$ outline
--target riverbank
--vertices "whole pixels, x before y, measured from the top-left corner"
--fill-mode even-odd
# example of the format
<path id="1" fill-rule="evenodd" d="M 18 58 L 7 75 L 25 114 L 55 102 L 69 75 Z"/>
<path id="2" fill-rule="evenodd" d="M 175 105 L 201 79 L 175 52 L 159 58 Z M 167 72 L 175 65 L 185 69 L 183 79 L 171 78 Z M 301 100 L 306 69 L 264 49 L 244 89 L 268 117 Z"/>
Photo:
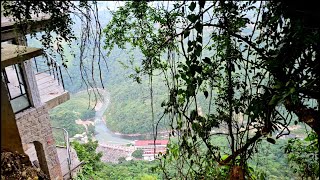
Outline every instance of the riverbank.
<path id="1" fill-rule="evenodd" d="M 110 104 L 110 95 L 108 91 L 105 89 L 99 88 L 91 89 L 78 92 L 75 94 L 86 93 L 91 93 L 92 98 L 91 102 L 94 101 L 94 92 L 96 96 L 99 93 L 102 97 L 98 97 L 96 98 L 96 102 L 94 102 L 94 106 L 89 106 L 94 109 L 96 113 L 95 112 L 95 117 L 90 119 L 84 120 L 81 121 L 77 120 L 77 124 L 85 126 L 86 130 L 90 125 L 95 125 L 95 138 L 99 141 L 103 142 L 107 144 L 112 143 L 110 144 L 114 143 L 118 144 L 119 142 L 128 143 L 130 143 L 128 141 L 140 140 L 149 139 L 153 139 L 154 136 L 152 132 L 148 133 L 139 133 L 127 134 L 118 132 L 114 132 L 110 130 L 107 126 L 105 116 L 105 112 L 108 108 Z M 170 132 L 168 131 L 161 131 L 157 133 L 157 135 L 159 139 L 163 139 L 167 138 Z M 91 122 L 86 122 L 89 121 Z"/>
<path id="2" fill-rule="evenodd" d="M 140 133 L 130 134 L 126 134 L 118 132 L 114 132 L 114 134 L 122 136 L 134 137 L 141 136 L 150 136 L 154 134 L 152 132 L 148 133 Z M 170 131 L 159 131 L 161 132 L 157 132 L 157 135 L 169 135 Z"/>

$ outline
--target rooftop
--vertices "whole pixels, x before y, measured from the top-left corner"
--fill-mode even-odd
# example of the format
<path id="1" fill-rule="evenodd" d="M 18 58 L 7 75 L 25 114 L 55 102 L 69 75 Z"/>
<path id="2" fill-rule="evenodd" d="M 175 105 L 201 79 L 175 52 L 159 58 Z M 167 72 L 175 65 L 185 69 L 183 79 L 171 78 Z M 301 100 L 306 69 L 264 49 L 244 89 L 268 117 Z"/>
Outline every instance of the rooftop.
<path id="1" fill-rule="evenodd" d="M 143 146 L 154 145 L 155 142 L 155 145 L 166 145 L 168 144 L 168 140 L 155 140 L 157 141 L 151 140 L 136 140 L 135 142 L 135 146 Z"/>

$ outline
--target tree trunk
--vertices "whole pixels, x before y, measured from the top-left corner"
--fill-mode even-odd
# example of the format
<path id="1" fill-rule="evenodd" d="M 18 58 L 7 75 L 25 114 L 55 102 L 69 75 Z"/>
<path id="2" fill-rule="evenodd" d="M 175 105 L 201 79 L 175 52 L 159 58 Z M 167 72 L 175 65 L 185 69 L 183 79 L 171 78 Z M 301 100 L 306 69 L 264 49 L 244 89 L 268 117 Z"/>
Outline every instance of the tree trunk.
<path id="1" fill-rule="evenodd" d="M 230 180 L 243 180 L 245 179 L 244 174 L 244 169 L 240 166 L 235 166 L 233 167 L 232 168 L 231 173 Z"/>

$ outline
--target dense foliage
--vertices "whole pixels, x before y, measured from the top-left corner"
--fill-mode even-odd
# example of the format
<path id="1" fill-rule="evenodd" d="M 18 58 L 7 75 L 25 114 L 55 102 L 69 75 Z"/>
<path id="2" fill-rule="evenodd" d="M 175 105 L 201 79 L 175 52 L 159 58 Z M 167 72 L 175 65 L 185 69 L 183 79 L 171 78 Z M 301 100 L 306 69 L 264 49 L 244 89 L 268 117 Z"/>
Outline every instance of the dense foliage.
<path id="1" fill-rule="evenodd" d="M 317 152 L 319 152 L 317 137 L 317 135 L 313 132 L 311 132 L 304 140 L 296 139 L 298 138 L 292 139 L 291 138 L 285 148 L 285 152 L 288 154 L 288 158 L 290 165 L 293 169 L 295 173 L 299 175 L 299 177 L 303 178 L 307 178 L 315 179 L 318 177 L 319 173 L 319 157 L 317 156 Z"/>
<path id="2" fill-rule="evenodd" d="M 143 156 L 143 150 L 141 149 L 137 149 L 139 150 L 135 150 L 132 154 L 133 157 L 141 159 Z"/>
<path id="3" fill-rule="evenodd" d="M 98 172 L 103 168 L 103 164 L 101 161 L 102 153 L 96 153 L 96 149 L 98 145 L 98 141 L 92 141 L 90 138 L 88 142 L 89 143 L 81 144 L 78 142 L 73 142 L 72 145 L 76 151 L 78 157 L 81 162 L 84 162 L 84 165 L 82 166 L 81 173 L 77 174 L 77 179 L 84 179 L 82 180 L 89 179 L 97 179 L 96 171 L 97 172 Z"/>
<path id="4" fill-rule="evenodd" d="M 252 156 L 262 139 L 275 144 L 275 139 L 291 132 L 288 128 L 292 121 L 299 121 L 311 127 L 319 137 L 320 132 L 319 101 L 319 71 L 320 39 L 319 24 L 312 21 L 316 16 L 311 4 L 300 6 L 300 3 L 270 2 L 199 1 L 200 2 L 179 2 L 170 4 L 139 2 L 128 2 L 113 13 L 113 17 L 104 30 L 106 38 L 104 47 L 108 50 L 112 50 L 115 45 L 124 49 L 127 42 L 142 52 L 143 56 L 141 64 L 134 77 L 138 77 L 145 74 L 149 76 L 151 93 L 154 76 L 160 73 L 164 75 L 169 96 L 163 104 L 166 114 L 170 117 L 172 131 L 171 136 L 178 136 L 178 149 L 171 147 L 166 155 L 170 161 L 172 154 L 180 164 L 176 166 L 178 172 L 177 176 L 187 178 L 214 178 L 215 174 L 211 168 L 220 165 L 228 167 L 228 176 L 232 179 L 242 179 L 251 177 L 247 162 Z M 229 140 L 229 146 L 225 158 L 221 156 L 222 147 L 211 143 L 210 139 L 215 138 L 217 134 L 222 134 Z M 207 99 L 208 109 L 204 115 L 199 112 L 199 94 Z M 221 132 L 215 133 L 214 128 L 219 128 Z M 206 147 L 203 151 L 199 151 L 200 146 Z M 188 171 L 183 171 L 184 166 L 189 167 Z"/>
<path id="5" fill-rule="evenodd" d="M 319 66 L 320 50 L 319 14 L 312 3 L 253 1 L 244 2 L 228 1 L 211 1 L 159 3 L 155 2 L 128 2 L 112 13 L 113 17 L 104 30 L 105 39 L 104 46 L 110 58 L 112 50 L 117 47 L 122 49 L 129 47 L 142 54 L 132 64 L 139 63 L 131 77 L 140 83 L 145 78 L 148 82 L 149 95 L 151 114 L 150 121 L 154 132 L 165 119 L 170 120 L 171 136 L 177 139 L 176 144 L 171 144 L 160 164 L 166 178 L 206 179 L 223 178 L 239 179 L 254 178 L 255 174 L 250 165 L 250 161 L 262 147 L 260 145 L 266 142 L 276 144 L 281 136 L 290 134 L 289 125 L 300 122 L 310 127 L 315 133 L 312 140 L 319 140 L 320 130 L 319 100 L 320 72 Z M 299 140 L 292 140 L 286 149 L 291 163 L 298 173 L 302 174 L 314 170 L 319 172 L 319 166 L 314 165 L 316 147 L 312 143 L 302 147 Z M 96 55 L 101 55 L 100 48 L 101 43 L 94 44 L 92 60 L 84 62 L 85 49 L 81 48 L 79 52 L 81 77 L 86 87 L 97 86 L 94 79 L 96 73 L 102 79 L 100 61 L 94 61 Z M 46 6 L 24 4 L 18 1 L 16 5 L 5 4 L 6 12 L 20 20 L 22 12 L 28 14 L 30 7 L 38 7 L 45 12 Z M 161 103 L 166 119 L 159 113 L 156 100 L 161 99 L 153 96 L 158 83 L 165 81 L 166 100 Z M 110 125 L 116 127 L 116 122 L 131 119 L 119 113 Z M 88 42 L 89 36 L 83 35 L 81 39 L 81 47 Z M 293 165 L 306 155 L 308 160 L 298 165 Z M 226 145 L 213 142 L 217 137 L 222 138 Z M 59 10 L 56 4 L 47 3 L 55 10 Z M 100 40 L 101 31 L 97 31 L 95 38 Z M 130 104 L 125 108 L 132 109 L 136 104 Z M 121 131 L 135 132 L 131 129 L 121 129 Z M 88 28 L 88 21 L 80 21 Z M 84 63 L 91 68 L 83 68 Z M 121 101 L 126 96 L 118 96 Z M 117 113 L 119 106 L 112 111 Z M 133 98 L 140 98 L 143 93 Z M 66 23 L 69 29 L 71 23 Z M 90 77 L 93 81 L 89 82 Z"/>
<path id="6" fill-rule="evenodd" d="M 161 179 L 161 172 L 156 172 L 154 169 L 155 166 L 156 168 L 157 162 L 139 161 L 127 161 L 120 164 L 113 164 L 115 165 L 110 164 L 106 164 L 104 168 L 104 169 L 100 172 L 104 174 L 105 179 L 116 180 L 120 179 L 137 180 L 152 180 Z"/>

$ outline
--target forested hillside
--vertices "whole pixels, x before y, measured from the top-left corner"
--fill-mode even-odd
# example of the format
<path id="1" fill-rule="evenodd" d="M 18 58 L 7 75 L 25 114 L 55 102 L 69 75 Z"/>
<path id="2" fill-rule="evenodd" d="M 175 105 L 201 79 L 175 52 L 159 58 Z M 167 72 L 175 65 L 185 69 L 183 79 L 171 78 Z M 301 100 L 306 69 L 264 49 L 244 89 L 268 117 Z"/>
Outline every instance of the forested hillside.
<path id="1" fill-rule="evenodd" d="M 165 115 L 158 131 L 164 129 L 168 120 L 169 139 L 175 141 L 170 144 L 159 165 L 166 179 L 266 179 L 270 178 L 291 179 L 295 177 L 317 179 L 319 175 L 319 144 L 320 140 L 319 93 L 320 24 L 313 20 L 320 18 L 312 3 L 305 3 L 262 1 L 211 1 L 159 3 L 130 1 L 112 13 L 111 21 L 108 12 L 101 12 L 103 33 L 94 30 L 94 40 L 103 34 L 105 43 L 92 46 L 85 31 L 91 24 L 85 21 L 67 24 L 74 27 L 79 41 L 69 48 L 65 47 L 64 54 L 69 73 L 73 78 L 66 80 L 67 88 L 72 93 L 88 88 L 104 86 L 111 93 L 110 106 L 105 114 L 106 122 L 111 130 L 124 133 L 150 132 L 164 111 Z M 97 45 L 100 54 L 101 44 L 103 48 L 102 61 L 96 59 Z M 92 49 L 93 55 L 82 48 L 84 43 Z M 302 135 L 294 139 L 295 131 L 303 131 Z M 297 125 L 308 128 L 301 130 Z M 121 61 L 126 69 L 121 68 Z M 76 57 L 71 56 L 73 50 Z M 71 40 L 69 36 L 63 38 Z"/>
<path id="2" fill-rule="evenodd" d="M 105 117 L 108 128 L 113 131 L 126 134 L 131 133 L 149 133 L 153 130 L 152 123 L 150 87 L 148 76 L 139 77 L 141 80 L 141 84 L 136 82 L 137 77 L 134 76 L 140 61 L 132 63 L 132 59 L 138 59 L 143 57 L 138 50 L 133 50 L 129 53 L 127 51 L 116 48 L 112 51 L 110 56 L 106 58 L 106 61 L 101 60 L 101 74 L 105 89 L 110 92 L 111 103 L 106 112 Z M 51 119 L 53 124 L 63 127 L 70 127 L 71 135 L 84 132 L 82 128 L 77 126 L 74 121 L 77 117 L 71 112 L 75 109 L 75 103 L 80 106 L 81 112 L 84 107 L 88 107 L 87 101 L 81 101 L 82 97 L 78 97 L 77 92 L 86 90 L 90 85 L 85 84 L 82 78 L 83 74 L 80 73 L 80 68 L 77 63 L 77 59 L 80 53 L 79 42 L 74 42 L 71 50 L 66 43 L 62 43 L 65 50 L 66 64 L 68 68 L 62 70 L 64 79 L 65 87 L 72 95 L 71 97 L 72 101 L 65 103 L 51 111 Z M 161 75 L 153 80 L 153 93 L 155 121 L 162 117 L 163 111 L 160 107 L 163 100 L 167 98 L 165 91 L 165 84 Z M 109 11 L 100 11 L 102 26 L 106 25 L 111 17 Z M 41 43 L 35 39 L 28 38 L 28 42 L 30 46 L 41 47 Z M 80 37 L 79 22 L 74 16 L 75 24 L 73 29 Z M 166 119 L 164 118 L 158 125 L 158 130 L 165 130 Z M 95 80 L 99 83 L 100 75 L 96 67 L 93 74 Z M 66 118 L 61 115 L 61 109 L 66 112 Z M 45 59 L 37 58 L 38 64 Z M 94 100 L 95 94 L 91 92 L 91 98 Z M 73 57 L 71 52 L 74 52 L 77 56 Z M 59 55 L 57 56 L 58 63 L 60 61 Z M 91 63 L 88 58 L 87 64 Z M 42 36 L 39 32 L 38 37 Z M 76 98 L 80 100 L 72 100 Z M 53 39 L 56 37 L 53 35 Z M 98 62 L 92 62 L 96 64 Z"/>

